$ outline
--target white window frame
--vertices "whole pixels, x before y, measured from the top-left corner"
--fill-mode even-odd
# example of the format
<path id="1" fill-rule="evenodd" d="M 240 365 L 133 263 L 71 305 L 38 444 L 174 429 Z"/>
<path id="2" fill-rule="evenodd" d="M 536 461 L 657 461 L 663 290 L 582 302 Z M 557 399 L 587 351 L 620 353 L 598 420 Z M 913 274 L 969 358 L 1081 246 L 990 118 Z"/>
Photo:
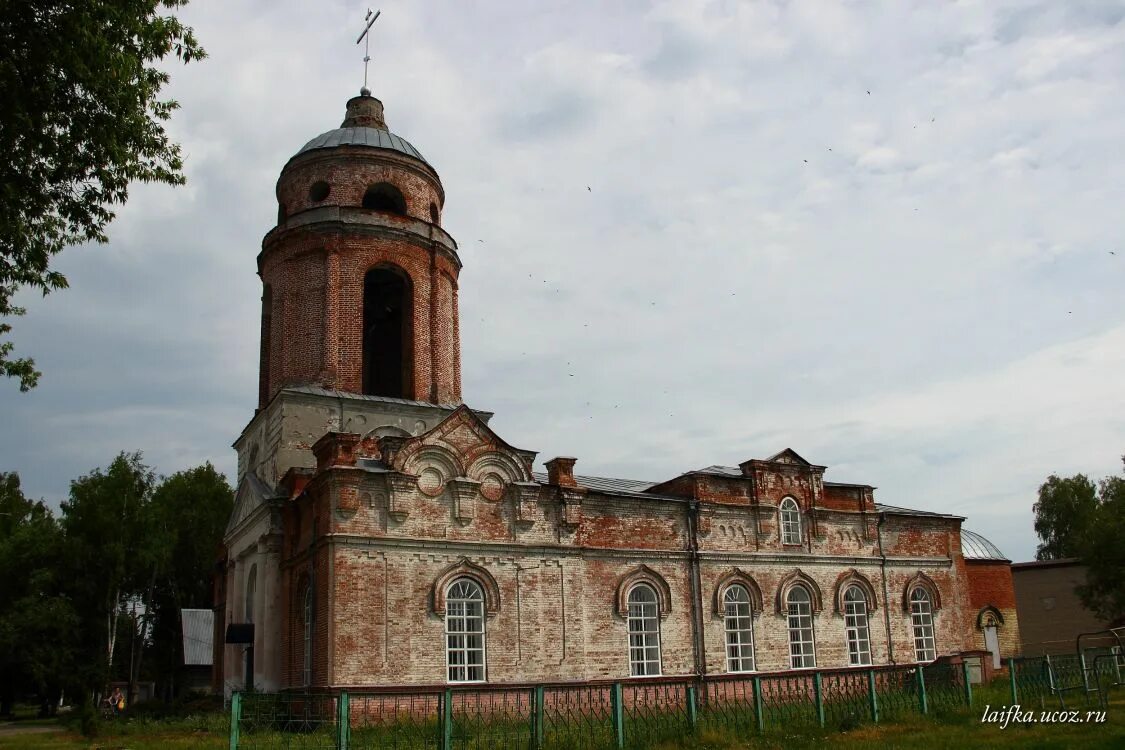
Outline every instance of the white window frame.
<path id="1" fill-rule="evenodd" d="M 801 516 L 799 506 L 792 497 L 785 497 L 779 505 L 779 525 L 782 545 L 798 545 L 802 544 Z"/>
<path id="2" fill-rule="evenodd" d="M 756 670 L 756 662 L 754 648 L 753 615 L 752 600 L 746 587 L 741 584 L 731 584 L 724 593 L 724 621 L 727 671 L 733 673 L 752 672 Z"/>
<path id="3" fill-rule="evenodd" d="M 662 657 L 661 650 L 659 600 L 657 593 L 653 587 L 646 583 L 638 583 L 630 588 L 627 598 L 628 608 L 627 623 L 628 631 L 630 676 L 637 677 L 662 675 Z M 655 651 L 655 659 L 651 658 Z"/>
<path id="4" fill-rule="evenodd" d="M 786 594 L 787 626 L 791 669 L 807 669 L 816 667 L 815 631 L 813 618 L 812 593 L 802 584 L 796 584 Z M 799 590 L 803 596 L 803 600 L 794 601 L 794 596 Z"/>
<path id="5" fill-rule="evenodd" d="M 910 602 L 910 612 L 916 659 L 920 663 L 933 661 L 936 657 L 936 645 L 933 614 L 932 597 L 929 591 L 923 586 L 917 586 L 911 591 Z"/>
<path id="6" fill-rule="evenodd" d="M 486 681 L 486 662 L 485 597 L 483 586 L 471 578 L 461 577 L 451 581 L 446 590 L 445 615 L 446 680 L 450 683 L 481 683 Z"/>
<path id="7" fill-rule="evenodd" d="M 302 683 L 306 687 L 310 686 L 312 679 L 312 629 L 313 607 L 313 591 L 311 583 L 305 584 L 302 607 L 303 615 L 303 647 Z"/>
<path id="8" fill-rule="evenodd" d="M 859 585 L 852 584 L 846 588 L 843 597 L 846 640 L 850 666 L 868 666 L 872 665 L 870 626 L 867 596 Z"/>

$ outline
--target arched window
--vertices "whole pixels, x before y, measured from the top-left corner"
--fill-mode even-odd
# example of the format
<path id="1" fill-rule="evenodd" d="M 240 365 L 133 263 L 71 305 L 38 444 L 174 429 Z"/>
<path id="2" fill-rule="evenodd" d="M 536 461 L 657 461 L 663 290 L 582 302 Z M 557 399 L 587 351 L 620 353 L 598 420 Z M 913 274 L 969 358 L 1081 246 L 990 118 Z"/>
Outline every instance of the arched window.
<path id="1" fill-rule="evenodd" d="M 870 635 L 867 600 L 864 592 L 857 584 L 847 587 L 843 598 L 846 638 L 850 665 L 871 665 Z"/>
<path id="2" fill-rule="evenodd" d="M 363 208 L 405 216 L 407 212 L 405 200 L 401 192 L 392 184 L 384 182 L 370 186 L 364 194 L 362 204 Z"/>
<path id="3" fill-rule="evenodd" d="M 409 277 L 389 268 L 379 267 L 368 271 L 364 279 L 363 322 L 363 393 L 367 395 L 386 396 L 398 398 L 412 398 L 412 297 Z"/>
<path id="4" fill-rule="evenodd" d="M 752 609 L 750 594 L 742 584 L 735 584 L 728 587 L 724 595 L 724 619 L 727 653 L 727 668 L 729 672 L 746 672 L 755 670 Z"/>
<path id="5" fill-rule="evenodd" d="M 628 616 L 630 675 L 635 676 L 646 676 L 659 675 L 661 671 L 659 612 L 657 595 L 653 588 L 647 584 L 642 583 L 631 587 L 628 596 Z"/>
<path id="6" fill-rule="evenodd" d="M 917 586 L 912 590 L 910 598 L 910 613 L 917 661 L 922 662 L 933 661 L 936 657 L 936 652 L 934 634 L 932 601 L 929 593 L 923 586 Z"/>
<path id="7" fill-rule="evenodd" d="M 279 202 L 278 209 L 277 222 L 279 225 L 284 223 L 287 219 L 287 210 L 285 204 Z"/>
<path id="8" fill-rule="evenodd" d="M 253 565 L 250 570 L 247 579 L 245 594 L 244 611 L 245 616 L 244 621 L 248 623 L 254 623 L 254 616 L 256 589 L 256 565 Z"/>
<path id="9" fill-rule="evenodd" d="M 815 653 L 811 595 L 804 585 L 795 585 L 790 589 L 787 599 L 787 619 L 791 668 L 804 668 L 815 667 Z"/>
<path id="10" fill-rule="evenodd" d="M 431 202 L 429 206 L 429 210 L 430 218 L 432 224 L 439 224 L 440 215 L 438 207 L 435 203 Z"/>
<path id="11" fill-rule="evenodd" d="M 477 582 L 469 578 L 459 578 L 450 583 L 446 595 L 445 631 L 446 636 L 447 672 L 449 682 L 480 682 L 485 680 L 485 603 L 483 590 Z"/>
<path id="12" fill-rule="evenodd" d="M 307 687 L 311 685 L 312 679 L 312 641 L 313 619 L 313 593 L 311 584 L 306 582 L 302 599 L 303 631 L 303 651 L 302 684 Z"/>
<path id="13" fill-rule="evenodd" d="M 800 511 L 796 502 L 793 498 L 787 497 L 780 503 L 780 516 L 781 538 L 783 544 L 794 545 L 800 545 L 802 540 Z"/>

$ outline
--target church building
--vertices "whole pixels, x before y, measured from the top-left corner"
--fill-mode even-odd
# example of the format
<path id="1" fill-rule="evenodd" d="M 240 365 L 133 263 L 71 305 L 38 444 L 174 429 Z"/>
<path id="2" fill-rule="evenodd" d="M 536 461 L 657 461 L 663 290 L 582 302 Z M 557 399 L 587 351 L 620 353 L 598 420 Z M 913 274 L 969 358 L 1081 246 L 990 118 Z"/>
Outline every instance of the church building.
<path id="1" fill-rule="evenodd" d="M 761 672 L 924 662 L 986 648 L 1007 658 L 1019 642 L 1009 563 L 993 545 L 962 530 L 963 517 L 876 503 L 872 485 L 828 481 L 826 469 L 788 448 L 732 466 L 713 465 L 646 482 L 575 474 L 576 457 L 552 457 L 536 472 L 537 452 L 513 445 L 489 428 L 491 413 L 465 405 L 461 394 L 458 243 L 441 225 L 446 193 L 436 170 L 413 145 L 387 129 L 382 103 L 365 90 L 348 102 L 342 125 L 312 139 L 285 164 L 277 184 L 278 221 L 265 235 L 256 265 L 262 284 L 259 407 L 234 444 L 238 457 L 237 495 L 216 580 L 215 688 L 269 690 L 560 682 Z"/>

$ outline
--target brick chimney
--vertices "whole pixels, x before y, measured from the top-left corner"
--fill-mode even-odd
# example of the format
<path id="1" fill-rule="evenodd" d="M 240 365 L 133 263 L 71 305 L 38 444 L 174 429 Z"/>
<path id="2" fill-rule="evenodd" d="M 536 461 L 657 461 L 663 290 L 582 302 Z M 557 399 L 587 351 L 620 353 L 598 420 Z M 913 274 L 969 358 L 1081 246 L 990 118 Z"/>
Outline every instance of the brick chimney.
<path id="1" fill-rule="evenodd" d="M 546 462 L 546 467 L 548 471 L 548 483 L 553 486 L 572 487 L 578 486 L 573 473 L 573 468 L 577 459 L 573 457 L 557 457 Z"/>

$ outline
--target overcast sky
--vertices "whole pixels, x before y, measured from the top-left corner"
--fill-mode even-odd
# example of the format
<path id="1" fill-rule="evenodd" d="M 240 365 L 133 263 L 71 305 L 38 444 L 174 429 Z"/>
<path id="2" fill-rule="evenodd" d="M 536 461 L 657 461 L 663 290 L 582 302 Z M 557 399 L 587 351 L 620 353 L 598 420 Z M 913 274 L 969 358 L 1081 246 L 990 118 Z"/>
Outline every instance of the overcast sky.
<path id="1" fill-rule="evenodd" d="M 828 480 L 874 484 L 880 502 L 960 514 L 1016 561 L 1034 556 L 1031 504 L 1049 473 L 1120 473 L 1125 433 L 1125 10 L 1123 2 L 643 2 L 570 2 L 388 2 L 375 26 L 371 88 L 385 102 L 389 128 L 413 143 L 439 171 L 448 194 L 443 224 L 460 243 L 462 354 L 465 402 L 497 413 L 491 425 L 510 443 L 551 456 L 577 455 L 577 473 L 660 480 L 714 463 L 732 465 L 789 447 L 828 469 Z M 308 139 L 340 125 L 345 102 L 362 84 L 362 49 L 354 45 L 367 5 L 348 0 L 195 1 L 182 13 L 210 54 L 204 62 L 174 69 L 168 93 L 183 106 L 168 128 L 186 154 L 187 187 L 138 186 L 111 227 L 109 245 L 68 249 L 57 261 L 72 287 L 43 299 L 24 294 L 28 316 L 15 322 L 16 354 L 34 357 L 45 376 L 29 395 L 0 381 L 0 470 L 17 470 L 29 494 L 58 504 L 72 479 L 128 450 L 139 450 L 164 475 L 209 460 L 234 478 L 234 440 L 256 406 L 260 291 L 254 259 L 276 216 L 275 181 L 282 166 Z"/>

